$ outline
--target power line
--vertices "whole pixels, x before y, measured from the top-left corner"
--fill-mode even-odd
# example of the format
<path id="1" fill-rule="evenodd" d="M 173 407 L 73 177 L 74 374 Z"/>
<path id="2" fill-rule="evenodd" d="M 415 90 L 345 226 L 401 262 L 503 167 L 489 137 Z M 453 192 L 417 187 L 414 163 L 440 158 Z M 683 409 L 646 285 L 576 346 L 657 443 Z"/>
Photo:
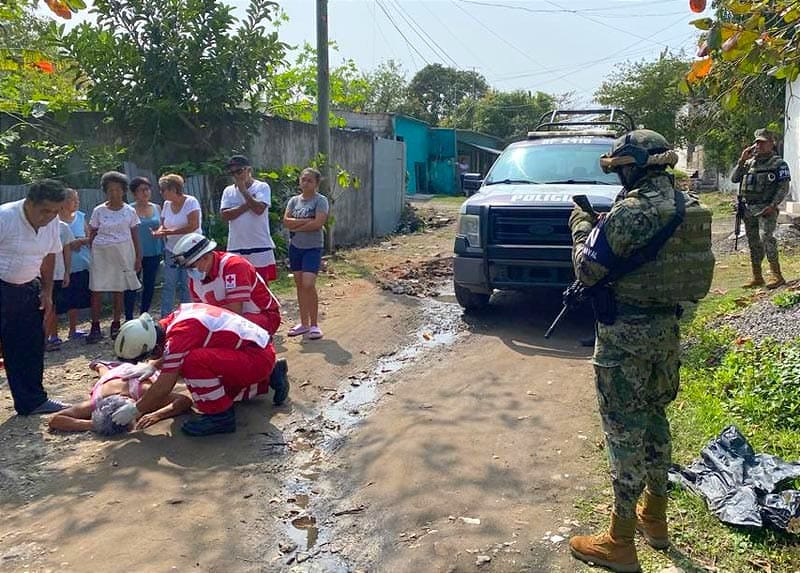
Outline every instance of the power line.
<path id="1" fill-rule="evenodd" d="M 381 0 L 375 0 L 377 4 L 389 20 L 392 25 L 405 41 L 407 46 L 419 55 L 425 63 L 429 65 L 430 63 L 425 57 L 409 40 L 397 25 L 383 4 Z M 413 61 L 413 55 L 412 58 Z"/>
<path id="2" fill-rule="evenodd" d="M 450 34 L 474 60 L 482 66 L 480 67 L 487 67 L 482 65 L 483 63 L 481 59 L 471 50 L 468 43 L 464 43 L 460 37 L 452 32 L 448 26 L 429 8 L 425 2 L 419 3 L 439 24 L 442 28 Z"/>
<path id="3" fill-rule="evenodd" d="M 630 8 L 635 6 L 656 5 L 663 5 L 671 2 L 669 0 L 653 0 L 638 2 L 628 2 L 623 6 L 612 6 L 589 8 L 569 8 L 557 7 L 557 9 L 551 9 L 531 8 L 524 6 L 511 5 L 493 2 L 474 0 L 458 0 L 459 2 L 490 7 L 503 8 L 522 11 L 539 14 L 584 13 L 588 12 L 593 13 L 599 13 L 616 10 L 630 10 Z"/>
<path id="4" fill-rule="evenodd" d="M 449 60 L 457 69 L 458 63 L 426 32 L 419 23 L 415 21 L 413 17 L 404 10 L 397 0 L 394 0 L 394 8 L 406 22 L 409 26 L 437 57 L 442 57 L 443 60 Z M 389 3 L 393 0 L 387 0 Z"/>
<path id="5" fill-rule="evenodd" d="M 522 55 L 524 57 L 540 67 L 544 72 L 554 73 L 557 71 L 548 68 L 535 59 L 531 57 L 529 53 L 523 50 L 515 44 L 510 42 L 504 37 L 487 26 L 481 21 L 467 11 L 454 0 L 450 1 L 470 18 L 475 21 L 478 25 L 491 34 L 503 43 Z M 577 86 L 575 83 L 568 80 L 567 81 L 581 91 L 585 91 L 581 86 Z"/>
<path id="6" fill-rule="evenodd" d="M 648 42 L 655 43 L 649 38 L 642 36 L 640 36 L 628 30 L 614 26 L 592 17 L 586 15 L 578 11 L 572 11 L 576 15 L 591 22 L 595 23 L 613 30 L 621 32 Z M 544 0 L 544 2 L 559 9 L 567 12 L 571 11 L 551 0 Z"/>

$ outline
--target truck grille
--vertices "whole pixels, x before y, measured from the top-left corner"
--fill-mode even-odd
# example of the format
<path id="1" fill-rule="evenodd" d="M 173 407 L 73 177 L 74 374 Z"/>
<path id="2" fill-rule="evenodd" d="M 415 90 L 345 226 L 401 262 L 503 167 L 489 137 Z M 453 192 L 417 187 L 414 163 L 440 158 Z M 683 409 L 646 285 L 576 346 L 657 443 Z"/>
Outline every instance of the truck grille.
<path id="1" fill-rule="evenodd" d="M 490 210 L 488 243 L 496 245 L 572 245 L 570 229 L 568 225 L 569 209 L 535 209 L 513 208 L 493 208 Z"/>

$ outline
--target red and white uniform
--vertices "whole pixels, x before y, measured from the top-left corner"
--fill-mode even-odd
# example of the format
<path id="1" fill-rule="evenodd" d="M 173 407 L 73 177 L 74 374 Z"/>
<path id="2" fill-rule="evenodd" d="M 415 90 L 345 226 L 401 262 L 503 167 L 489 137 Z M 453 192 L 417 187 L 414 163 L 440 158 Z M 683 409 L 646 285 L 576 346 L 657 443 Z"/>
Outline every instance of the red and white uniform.
<path id="1" fill-rule="evenodd" d="M 281 323 L 280 304 L 251 263 L 240 255 L 213 251 L 214 262 L 205 279 L 201 281 L 190 279 L 189 284 L 193 301 L 219 306 L 224 306 L 234 303 L 242 303 L 242 315 L 274 335 Z"/>
<path id="2" fill-rule="evenodd" d="M 269 378 L 275 363 L 275 355 L 268 332 L 240 315 L 219 307 L 200 303 L 181 304 L 178 309 L 160 321 L 166 336 L 161 372 L 176 372 L 182 375 L 197 409 L 204 414 L 212 414 L 224 411 L 231 407 L 234 402 L 269 392 Z"/>

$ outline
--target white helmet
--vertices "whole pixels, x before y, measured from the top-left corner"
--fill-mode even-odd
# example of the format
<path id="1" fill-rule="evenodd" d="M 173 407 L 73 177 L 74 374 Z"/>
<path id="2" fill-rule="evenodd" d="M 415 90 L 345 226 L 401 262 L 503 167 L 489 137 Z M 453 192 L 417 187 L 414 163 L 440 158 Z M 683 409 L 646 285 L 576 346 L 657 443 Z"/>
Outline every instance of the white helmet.
<path id="1" fill-rule="evenodd" d="M 124 360 L 132 360 L 148 354 L 154 349 L 157 343 L 157 331 L 155 322 L 151 316 L 147 313 L 142 313 L 139 318 L 125 322 L 119 331 L 114 343 L 114 351 L 116 356 Z"/>
<path id="2" fill-rule="evenodd" d="M 199 258 L 215 249 L 218 244 L 214 241 L 209 239 L 199 233 L 190 233 L 183 236 L 176 244 L 173 250 L 174 255 L 173 259 L 175 263 L 182 267 L 188 267 L 195 263 Z"/>

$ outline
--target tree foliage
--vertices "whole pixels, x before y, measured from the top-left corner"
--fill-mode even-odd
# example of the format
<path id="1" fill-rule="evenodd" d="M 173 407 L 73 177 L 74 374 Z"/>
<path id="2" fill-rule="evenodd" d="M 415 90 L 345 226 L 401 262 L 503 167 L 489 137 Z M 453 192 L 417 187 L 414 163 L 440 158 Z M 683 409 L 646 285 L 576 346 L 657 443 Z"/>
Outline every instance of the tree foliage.
<path id="1" fill-rule="evenodd" d="M 556 97 L 539 91 L 534 94 L 522 91 L 503 92 L 492 90 L 477 100 L 471 98 L 463 100 L 456 109 L 453 115 L 445 120 L 446 124 L 456 128 L 471 129 L 508 140 L 524 139 L 528 132 L 535 128 L 541 116 L 556 107 Z"/>
<path id="2" fill-rule="evenodd" d="M 88 96 L 92 105 L 108 114 L 136 150 L 148 150 L 155 157 L 170 151 L 170 159 L 202 161 L 219 149 L 222 135 L 230 129 L 246 135 L 257 129 L 259 112 L 275 90 L 274 78 L 284 59 L 287 46 L 279 41 L 274 21 L 279 15 L 277 3 L 269 0 L 251 0 L 243 20 L 235 18 L 231 8 L 216 0 L 95 0 L 92 10 L 96 23 L 82 23 L 64 37 L 63 47 L 74 61 L 78 62 L 88 81 Z"/>
<path id="3" fill-rule="evenodd" d="M 485 78 L 477 72 L 459 70 L 439 64 L 430 64 L 419 70 L 412 79 L 408 87 L 407 101 L 403 111 L 416 118 L 434 125 L 438 125 L 447 117 L 453 115 L 459 104 L 466 98 L 480 99 L 488 92 L 489 88 Z"/>
<path id="4" fill-rule="evenodd" d="M 687 92 L 696 84 L 703 83 L 710 94 L 720 98 L 720 103 L 727 109 L 732 110 L 739 106 L 742 94 L 752 87 L 758 88 L 754 79 L 765 74 L 779 80 L 795 81 L 800 75 L 800 42 L 798 36 L 798 25 L 800 21 L 800 3 L 796 0 L 716 0 L 713 4 L 716 17 L 696 19 L 693 24 L 699 29 L 704 31 L 704 38 L 698 55 L 703 58 L 695 62 L 683 87 Z"/>
<path id="5" fill-rule="evenodd" d="M 85 106 L 83 95 L 76 83 L 76 75 L 69 61 L 59 55 L 55 41 L 64 29 L 51 20 L 36 15 L 33 2 L 28 0 L 13 0 L 0 7 L 0 111 L 24 117 L 32 115 L 40 116 L 47 112 L 61 114 Z"/>
<path id="6" fill-rule="evenodd" d="M 364 75 L 365 80 L 369 88 L 364 111 L 371 112 L 396 112 L 404 108 L 408 94 L 408 83 L 405 72 L 400 64 L 391 59 L 380 65 L 377 69 Z"/>
<path id="7" fill-rule="evenodd" d="M 271 114 L 286 118 L 309 122 L 313 120 L 317 109 L 317 53 L 315 48 L 306 42 L 297 55 L 293 64 L 286 65 L 274 78 L 275 88 L 266 110 Z M 371 86 L 366 76 L 360 72 L 352 59 L 348 59 L 338 66 L 329 69 L 329 89 L 330 105 L 334 110 L 365 111 L 371 90 Z M 332 117 L 331 125 L 341 124 L 336 117 Z M 334 42 L 329 47 L 335 52 L 338 48 Z"/>
<path id="8" fill-rule="evenodd" d="M 595 99 L 603 105 L 622 108 L 633 116 L 636 122 L 660 133 L 673 144 L 680 144 L 685 138 L 679 124 L 679 115 L 689 99 L 687 95 L 679 91 L 678 86 L 691 66 L 682 55 L 663 53 L 654 61 L 627 62 L 617 67 L 595 93 Z"/>

